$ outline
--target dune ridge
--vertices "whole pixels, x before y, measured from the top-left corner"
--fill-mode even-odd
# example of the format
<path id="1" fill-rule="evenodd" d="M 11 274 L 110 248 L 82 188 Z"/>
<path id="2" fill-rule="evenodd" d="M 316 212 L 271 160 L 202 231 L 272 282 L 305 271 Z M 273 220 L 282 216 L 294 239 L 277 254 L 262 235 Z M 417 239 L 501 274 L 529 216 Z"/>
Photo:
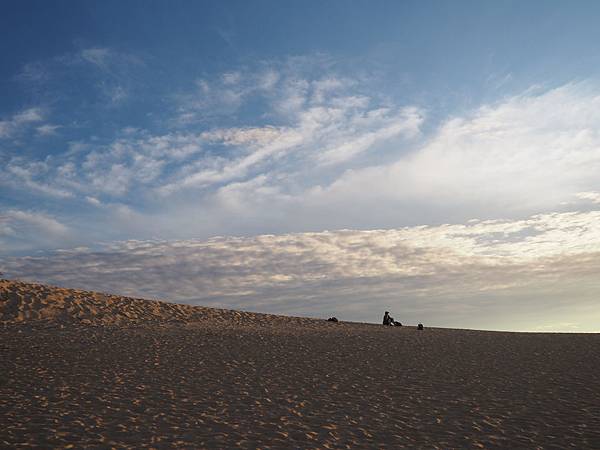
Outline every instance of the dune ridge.
<path id="1" fill-rule="evenodd" d="M 600 449 L 599 334 L 512 333 L 406 327 L 399 327 L 287 317 L 172 304 L 3 280 L 0 285 L 0 448 L 85 448 L 330 449 L 384 448 L 433 449 Z"/>
<path id="2" fill-rule="evenodd" d="M 314 322 L 316 319 L 247 312 L 174 303 L 156 300 L 150 300 L 83 290 L 71 289 L 10 280 L 0 279 L 0 323 L 8 324 L 23 323 L 80 323 L 88 325 L 147 325 L 203 322 L 207 324 L 227 323 L 233 326 L 246 325 L 276 326 L 281 323 L 294 324 L 306 324 Z"/>

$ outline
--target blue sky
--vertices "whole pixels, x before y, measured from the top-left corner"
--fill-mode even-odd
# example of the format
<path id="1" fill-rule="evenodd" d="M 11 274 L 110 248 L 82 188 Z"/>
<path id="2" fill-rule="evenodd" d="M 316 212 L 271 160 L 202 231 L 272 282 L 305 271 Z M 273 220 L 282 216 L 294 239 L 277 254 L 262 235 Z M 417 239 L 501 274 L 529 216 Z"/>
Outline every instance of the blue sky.
<path id="1" fill-rule="evenodd" d="M 377 320 L 381 309 L 390 309 L 407 321 L 478 328 L 576 331 L 597 331 L 597 274 L 600 246 L 600 153 L 599 6 L 596 2 L 104 2 L 6 2 L 0 6 L 0 54 L 0 270 L 12 277 L 202 304 L 302 315 L 335 315 L 354 320 Z"/>

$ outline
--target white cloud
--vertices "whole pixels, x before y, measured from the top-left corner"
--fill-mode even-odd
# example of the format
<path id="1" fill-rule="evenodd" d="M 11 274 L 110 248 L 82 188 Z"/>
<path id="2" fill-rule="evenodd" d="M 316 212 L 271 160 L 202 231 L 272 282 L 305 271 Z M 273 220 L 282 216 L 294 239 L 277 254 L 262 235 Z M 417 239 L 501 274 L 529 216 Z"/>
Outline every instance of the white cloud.
<path id="1" fill-rule="evenodd" d="M 317 78 L 291 64 L 230 71 L 198 82 L 193 93 L 185 96 L 176 114 L 190 114 L 190 131 L 169 131 L 159 134 L 131 127 L 122 128 L 110 143 L 91 139 L 70 143 L 68 151 L 34 160 L 25 156 L 10 158 L 0 179 L 3 185 L 62 198 L 100 198 L 103 204 L 128 204 L 133 211 L 155 211 L 152 222 L 168 236 L 209 236 L 222 233 L 243 234 L 348 228 L 367 229 L 429 223 L 462 222 L 474 216 L 485 218 L 517 218 L 552 210 L 574 196 L 592 203 L 600 188 L 597 175 L 600 169 L 600 114 L 598 88 L 592 83 L 568 84 L 559 88 L 530 90 L 435 124 L 421 107 L 397 104 L 369 93 L 361 81 L 321 69 Z M 197 121 L 201 115 L 238 108 L 237 103 L 261 107 L 252 121 L 227 113 L 214 122 Z M 8 120 L 44 126 L 42 110 L 26 110 Z M 92 51 L 88 63 L 101 64 L 113 54 Z M 138 230 L 144 234 L 146 225 L 140 223 Z"/>
<path id="2" fill-rule="evenodd" d="M 13 117 L 12 121 L 17 124 L 22 124 L 26 123 L 37 122 L 43 120 L 43 115 L 40 108 L 31 108 L 24 110 L 14 116 Z"/>
<path id="3" fill-rule="evenodd" d="M 171 182 L 159 187 L 159 193 L 168 194 L 187 188 L 196 187 L 204 187 L 215 184 L 232 181 L 246 176 L 254 166 L 281 155 L 286 152 L 301 144 L 303 136 L 294 129 L 278 130 L 271 127 L 261 129 L 243 130 L 221 130 L 204 136 L 212 140 L 216 137 L 221 137 L 224 145 L 242 145 L 247 144 L 248 151 L 240 157 L 233 159 L 222 158 L 212 160 L 217 164 L 207 164 L 201 161 L 200 170 L 187 174 L 180 173 L 175 176 L 176 181 Z"/>
<path id="4" fill-rule="evenodd" d="M 379 118 L 384 123 L 377 125 L 380 127 L 372 131 L 365 131 L 357 136 L 342 136 L 342 141 L 331 148 L 327 149 L 318 156 L 318 161 L 325 165 L 338 164 L 348 160 L 367 150 L 377 143 L 388 140 L 401 135 L 411 138 L 419 134 L 421 125 L 424 119 L 422 113 L 416 108 L 412 107 L 403 109 L 397 116 Z"/>
<path id="5" fill-rule="evenodd" d="M 47 80 L 51 76 L 48 72 L 47 68 L 43 63 L 39 62 L 32 62 L 24 65 L 22 70 L 16 77 L 17 80 L 34 83 L 42 82 Z"/>
<path id="6" fill-rule="evenodd" d="M 283 130 L 277 128 L 272 126 L 264 127 L 233 128 L 219 129 L 215 129 L 202 133 L 202 138 L 210 142 L 220 142 L 226 145 L 261 145 L 270 144 L 281 136 Z"/>
<path id="7" fill-rule="evenodd" d="M 64 55 L 55 59 L 48 64 L 58 71 L 57 63 L 69 66 L 81 71 L 82 79 L 92 81 L 96 90 L 106 99 L 105 106 L 114 107 L 121 105 L 130 98 L 136 87 L 135 79 L 136 70 L 144 68 L 144 60 L 137 55 L 121 52 L 111 48 L 103 47 L 84 48 L 77 53 Z"/>
<path id="8" fill-rule="evenodd" d="M 0 174 L 0 184 L 8 185 L 15 189 L 24 189 L 50 196 L 61 198 L 66 198 L 73 197 L 73 193 L 69 190 L 58 186 L 52 181 L 38 181 L 38 179 L 46 179 L 48 174 L 51 170 L 50 166 L 45 162 L 37 161 L 32 162 L 18 158 L 13 158 L 7 165 L 5 171 Z"/>
<path id="9" fill-rule="evenodd" d="M 89 48 L 87 49 L 83 49 L 80 53 L 81 58 L 86 61 L 100 68 L 105 69 L 108 67 L 110 59 L 115 55 L 110 49 L 106 48 Z"/>
<path id="10" fill-rule="evenodd" d="M 21 111 L 13 115 L 11 118 L 0 121 L 0 138 L 8 138 L 17 134 L 32 123 L 40 122 L 45 118 L 42 109 L 35 107 L 37 108 L 29 108 Z"/>
<path id="11" fill-rule="evenodd" d="M 600 192 L 581 192 L 574 195 L 581 200 L 586 200 L 592 202 L 590 203 L 600 204 Z"/>
<path id="12" fill-rule="evenodd" d="M 59 125 L 45 124 L 35 128 L 37 132 L 37 133 L 42 136 L 46 136 L 55 135 L 57 130 L 62 127 Z"/>
<path id="13" fill-rule="evenodd" d="M 257 85 L 259 89 L 264 91 L 268 91 L 274 88 L 280 79 L 280 74 L 275 70 L 271 69 L 265 71 L 258 74 L 257 81 Z"/>
<path id="14" fill-rule="evenodd" d="M 103 193 L 122 198 L 133 188 L 151 185 L 158 180 L 165 168 L 171 164 L 179 165 L 191 156 L 202 150 L 202 139 L 199 135 L 172 133 L 156 136 L 130 131 L 106 146 L 91 143 L 73 142 L 69 144 L 69 149 L 62 154 L 55 155 L 37 161 L 19 157 L 12 158 L 7 165 L 5 173 L 0 174 L 0 182 L 16 189 L 22 189 L 57 197 L 67 198 L 81 194 L 94 196 Z"/>
<path id="15" fill-rule="evenodd" d="M 126 88 L 122 86 L 118 85 L 110 88 L 106 90 L 106 94 L 110 100 L 113 105 L 121 104 L 124 100 L 128 98 L 129 94 Z"/>
<path id="16" fill-rule="evenodd" d="M 350 203 L 356 208 L 362 208 L 377 222 L 388 223 L 384 212 L 395 210 L 402 214 L 417 214 L 416 221 L 422 221 L 437 209 L 443 214 L 458 214 L 454 219 L 463 220 L 469 215 L 488 215 L 492 212 L 513 216 L 552 208 L 584 189 L 597 188 L 600 169 L 600 134 L 597 130 L 600 123 L 600 98 L 589 85 L 572 84 L 539 93 L 526 93 L 506 100 L 495 105 L 485 106 L 464 117 L 447 120 L 425 143 L 389 163 L 357 168 L 348 172 L 323 188 L 319 187 L 310 191 L 311 203 L 327 204 L 339 211 L 347 210 Z"/>
<path id="17" fill-rule="evenodd" d="M 159 193 L 168 194 L 191 188 L 204 188 L 230 182 L 238 183 L 245 178 L 252 178 L 271 171 L 300 173 L 316 163 L 325 166 L 343 164 L 364 153 L 379 144 L 387 144 L 391 140 L 416 138 L 424 121 L 423 112 L 414 107 L 395 108 L 371 106 L 371 99 L 361 95 L 348 95 L 347 91 L 357 83 L 352 80 L 330 76 L 313 80 L 301 78 L 295 73 L 262 72 L 247 77 L 252 80 L 260 78 L 262 83 L 246 85 L 236 78 L 237 97 L 235 102 L 231 102 L 228 96 L 232 82 L 228 82 L 226 86 L 210 84 L 204 79 L 198 85 L 206 100 L 210 96 L 210 111 L 215 111 L 212 102 L 217 101 L 225 108 L 251 95 L 263 96 L 269 103 L 271 110 L 267 115 L 286 125 L 279 126 L 217 128 L 202 133 L 202 137 L 210 143 L 238 147 L 239 151 L 220 154 L 209 162 L 203 157 L 174 176 L 175 181 L 170 181 L 159 188 Z M 195 105 L 200 111 L 208 105 L 199 99 Z M 262 91 L 260 87 L 265 83 L 269 84 L 269 90 Z M 194 165 L 198 170 L 189 171 Z M 230 78 L 230 74 L 225 74 L 223 78 Z"/>
<path id="18" fill-rule="evenodd" d="M 87 202 L 95 206 L 99 206 L 102 205 L 101 201 L 98 199 L 92 196 L 86 196 L 85 198 Z"/>
<path id="19" fill-rule="evenodd" d="M 378 320 L 381 308 L 394 307 L 408 322 L 424 317 L 438 325 L 474 326 L 493 311 L 503 317 L 485 318 L 487 326 L 512 329 L 523 327 L 519 314 L 535 314 L 536 324 L 579 323 L 582 331 L 593 325 L 585 313 L 595 300 L 588 295 L 593 289 L 600 264 L 600 210 L 583 213 L 555 213 L 533 216 L 521 221 L 473 221 L 467 224 L 366 231 L 344 230 L 328 232 L 257 236 L 245 238 L 219 237 L 208 240 L 148 241 L 129 241 L 112 243 L 94 251 L 62 251 L 46 256 L 8 259 L 0 269 L 9 275 L 72 286 L 187 302 L 265 311 L 319 315 L 332 314 L 362 320 Z M 568 309 L 563 308 L 562 295 L 564 288 L 570 293 Z M 446 299 L 453 299 L 451 311 L 446 309 Z"/>
<path id="20" fill-rule="evenodd" d="M 31 225 L 43 232 L 53 235 L 64 235 L 68 232 L 68 228 L 64 225 L 56 220 L 43 214 L 29 212 L 17 210 L 10 210 L 5 215 L 7 218 Z"/>
<path id="21" fill-rule="evenodd" d="M 30 250 L 34 248 L 61 245 L 68 245 L 71 243 L 70 236 L 71 229 L 53 217 L 43 213 L 32 211 L 26 211 L 15 209 L 10 209 L 4 212 L 0 212 L 0 253 L 4 252 Z"/>
<path id="22" fill-rule="evenodd" d="M 242 75 L 238 72 L 227 72 L 222 75 L 222 80 L 223 84 L 228 85 L 233 85 L 237 84 L 241 81 L 242 77 Z"/>

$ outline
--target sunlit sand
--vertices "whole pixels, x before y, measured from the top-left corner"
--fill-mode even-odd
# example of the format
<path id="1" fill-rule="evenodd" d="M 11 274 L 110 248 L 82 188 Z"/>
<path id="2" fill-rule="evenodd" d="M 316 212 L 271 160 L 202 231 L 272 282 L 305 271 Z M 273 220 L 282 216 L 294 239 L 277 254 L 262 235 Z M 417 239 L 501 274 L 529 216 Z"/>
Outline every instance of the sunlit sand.
<path id="1" fill-rule="evenodd" d="M 240 312 L 137 299 L 2 280 L 0 284 L 0 447 L 77 448 L 373 448 L 597 448 L 600 444 L 600 351 L 600 334 L 513 333 L 384 326 Z"/>

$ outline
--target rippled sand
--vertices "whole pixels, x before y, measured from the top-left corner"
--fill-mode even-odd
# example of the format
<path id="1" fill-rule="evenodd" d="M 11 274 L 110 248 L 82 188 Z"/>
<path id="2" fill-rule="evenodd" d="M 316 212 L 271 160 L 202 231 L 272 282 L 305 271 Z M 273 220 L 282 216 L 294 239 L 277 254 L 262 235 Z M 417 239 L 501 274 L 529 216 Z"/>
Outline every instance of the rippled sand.
<path id="1" fill-rule="evenodd" d="M 89 448 L 372 448 L 600 448 L 600 335 L 484 332 L 463 330 L 402 328 L 247 313 L 170 304 L 2 280 L 0 284 L 0 448 Z"/>

